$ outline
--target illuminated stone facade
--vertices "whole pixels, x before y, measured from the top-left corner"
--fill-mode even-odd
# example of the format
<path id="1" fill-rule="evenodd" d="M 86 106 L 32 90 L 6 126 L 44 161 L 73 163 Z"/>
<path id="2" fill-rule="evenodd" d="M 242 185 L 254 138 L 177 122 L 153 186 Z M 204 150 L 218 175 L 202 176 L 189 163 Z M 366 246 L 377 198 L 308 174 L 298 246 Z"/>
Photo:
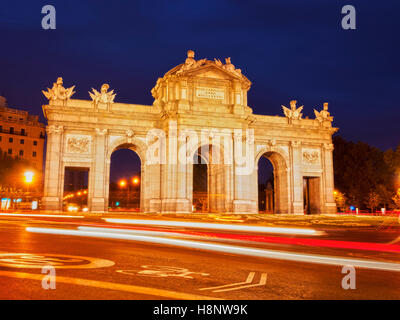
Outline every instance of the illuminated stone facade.
<path id="1" fill-rule="evenodd" d="M 7 107 L 6 101 L 4 97 L 0 97 L 0 150 L 4 153 L 11 157 L 17 157 L 29 161 L 34 167 L 40 171 L 42 170 L 43 162 L 43 153 L 45 134 L 45 125 L 40 123 L 37 115 L 31 115 L 26 111 L 16 109 Z"/>
<path id="2" fill-rule="evenodd" d="M 159 79 L 151 91 L 155 102 L 150 106 L 114 102 L 115 94 L 107 85 L 103 85 L 100 91 L 94 89 L 89 93 L 93 101 L 71 99 L 74 88 L 65 89 L 61 78 L 45 93 L 50 103 L 42 107 L 48 122 L 47 132 L 48 138 L 45 178 L 44 203 L 48 210 L 62 210 L 64 175 L 65 167 L 83 167 L 89 169 L 88 205 L 91 212 L 104 212 L 108 210 L 110 164 L 111 153 L 119 148 L 130 148 L 138 154 L 141 160 L 141 212 L 174 212 L 191 213 L 193 198 L 193 164 L 191 160 L 200 146 L 210 146 L 204 158 L 208 165 L 208 181 L 209 210 L 215 212 L 254 213 L 258 212 L 257 164 L 260 157 L 265 156 L 273 163 L 275 182 L 275 213 L 305 214 L 304 198 L 307 189 L 308 211 L 312 213 L 335 213 L 336 209 L 333 192 L 332 134 L 337 130 L 331 126 L 332 119 L 325 105 L 323 112 L 316 111 L 317 119 L 302 119 L 302 107 L 297 108 L 296 101 L 292 101 L 289 108 L 284 107 L 284 116 L 255 115 L 247 102 L 247 93 L 252 83 L 227 58 L 224 63 L 219 60 L 195 60 L 193 51 L 189 51 L 185 62 L 172 69 Z M 154 148 L 158 141 L 165 144 Z"/>

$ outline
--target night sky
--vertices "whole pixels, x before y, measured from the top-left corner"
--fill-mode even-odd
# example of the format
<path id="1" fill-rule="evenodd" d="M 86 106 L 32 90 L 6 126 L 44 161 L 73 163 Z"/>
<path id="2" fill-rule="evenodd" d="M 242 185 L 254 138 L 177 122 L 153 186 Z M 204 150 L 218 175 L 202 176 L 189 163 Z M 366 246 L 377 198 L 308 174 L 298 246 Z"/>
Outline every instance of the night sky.
<path id="1" fill-rule="evenodd" d="M 41 105 L 47 102 L 40 90 L 50 87 L 59 75 L 63 77 L 65 86 L 76 85 L 76 93 L 72 98 L 89 99 L 88 91 L 93 87 L 97 89 L 106 81 L 117 93 L 116 102 L 121 102 L 152 105 L 153 99 L 150 92 L 158 77 L 185 60 L 187 49 L 194 49 L 197 58 L 222 59 L 230 56 L 234 65 L 252 81 L 248 102 L 256 114 L 282 115 L 281 104 L 288 106 L 291 99 L 298 99 L 298 106 L 304 105 L 304 116 L 314 117 L 313 108 L 320 110 L 324 101 L 329 102 L 329 110 L 335 118 L 334 125 L 340 128 L 339 134 L 347 139 L 355 141 L 361 140 L 383 149 L 396 147 L 400 142 L 399 120 L 400 24 L 400 3 L 396 1 L 281 0 L 269 1 L 37 1 L 2 0 L 0 7 L 0 93 L 6 97 L 10 107 L 21 108 L 42 116 Z M 42 30 L 41 25 L 41 7 L 47 4 L 55 5 L 57 14 L 57 30 Z M 357 30 L 343 30 L 341 26 L 341 8 L 347 4 L 355 5 L 357 12 Z"/>

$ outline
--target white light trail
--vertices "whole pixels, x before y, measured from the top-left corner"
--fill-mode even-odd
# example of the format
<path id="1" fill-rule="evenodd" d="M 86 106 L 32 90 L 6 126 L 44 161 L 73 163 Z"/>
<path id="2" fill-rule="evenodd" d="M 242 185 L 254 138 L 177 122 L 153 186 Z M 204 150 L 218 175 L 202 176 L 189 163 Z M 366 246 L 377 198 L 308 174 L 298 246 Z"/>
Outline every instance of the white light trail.
<path id="1" fill-rule="evenodd" d="M 183 227 L 195 228 L 214 229 L 220 230 L 241 231 L 251 232 L 270 233 L 284 234 L 301 235 L 320 235 L 324 233 L 313 229 L 292 228 L 272 227 L 259 226 L 237 225 L 228 224 L 206 223 L 191 222 L 173 221 L 151 220 L 120 219 L 116 218 L 102 218 L 106 221 L 111 223 L 132 224 L 143 225 Z"/>
<path id="2" fill-rule="evenodd" d="M 155 236 L 169 236 L 190 237 L 194 237 L 191 235 L 186 235 L 181 233 L 169 232 L 155 231 L 141 230 L 129 229 L 111 228 L 93 227 L 79 226 L 78 229 L 80 230 L 87 231 L 100 232 L 126 234 L 148 235 Z"/>
<path id="3" fill-rule="evenodd" d="M 267 250 L 261 249 L 211 243 L 202 242 L 187 240 L 164 238 L 149 236 L 126 234 L 75 230 L 69 229 L 41 228 L 28 227 L 25 229 L 29 232 L 49 234 L 77 236 L 127 240 L 152 243 L 162 244 L 183 247 L 242 255 L 250 256 L 273 259 L 330 265 L 341 266 L 349 265 L 350 266 L 362 268 L 400 272 L 400 264 L 370 260 L 353 259 L 330 256 L 325 256 L 312 254 L 294 253 L 282 251 Z"/>
<path id="4" fill-rule="evenodd" d="M 7 213 L 0 213 L 0 216 L 4 216 L 15 217 L 13 216 L 20 217 L 45 217 L 64 218 L 84 218 L 84 216 L 80 216 L 62 215 L 55 215 L 37 214 L 25 214 Z"/>

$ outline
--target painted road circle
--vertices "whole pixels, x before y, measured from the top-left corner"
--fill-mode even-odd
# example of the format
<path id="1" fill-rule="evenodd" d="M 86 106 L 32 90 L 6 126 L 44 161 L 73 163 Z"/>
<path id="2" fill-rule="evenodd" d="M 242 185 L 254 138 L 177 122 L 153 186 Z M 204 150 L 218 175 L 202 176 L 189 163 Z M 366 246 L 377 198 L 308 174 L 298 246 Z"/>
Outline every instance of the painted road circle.
<path id="1" fill-rule="evenodd" d="M 65 269 L 69 268 L 74 269 L 111 267 L 116 263 L 110 260 L 88 257 L 59 254 L 43 254 L 21 253 L 0 253 L 0 267 L 21 268 L 42 268 L 45 266 L 52 266 L 58 269 Z"/>
<path id="2" fill-rule="evenodd" d="M 193 279 L 193 275 L 197 275 L 206 276 L 210 275 L 208 273 L 194 272 L 188 270 L 188 269 L 184 268 L 169 266 L 156 266 L 144 265 L 140 266 L 145 270 L 138 271 L 132 270 L 117 270 L 117 272 L 129 275 L 134 275 L 154 277 L 164 278 L 165 277 L 177 277 L 189 279 Z"/>

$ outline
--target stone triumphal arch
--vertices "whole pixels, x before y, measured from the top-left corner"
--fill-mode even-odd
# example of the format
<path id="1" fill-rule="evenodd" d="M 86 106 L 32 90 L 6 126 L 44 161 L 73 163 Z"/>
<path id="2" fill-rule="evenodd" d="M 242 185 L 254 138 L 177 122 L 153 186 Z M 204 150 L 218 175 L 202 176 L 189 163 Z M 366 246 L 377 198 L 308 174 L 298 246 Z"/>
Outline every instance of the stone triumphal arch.
<path id="1" fill-rule="evenodd" d="M 296 101 L 291 101 L 289 108 L 282 106 L 284 116 L 255 115 L 247 103 L 247 93 L 252 83 L 227 58 L 224 63 L 219 60 L 195 60 L 193 51 L 189 50 L 185 62 L 177 66 L 158 79 L 151 92 L 155 102 L 150 106 L 114 102 L 116 94 L 105 83 L 99 91 L 93 89 L 89 93 L 91 100 L 70 99 L 76 87 L 64 88 L 62 78 L 58 78 L 51 89 L 43 92 L 50 102 L 42 108 L 48 121 L 44 195 L 43 202 L 47 210 L 62 211 L 65 168 L 84 168 L 88 170 L 88 207 L 91 212 L 108 212 L 110 159 L 112 153 L 119 148 L 129 148 L 137 153 L 141 161 L 141 191 L 140 210 L 144 212 L 173 212 L 190 213 L 193 209 L 193 168 L 198 150 L 201 150 L 202 159 L 207 166 L 209 212 L 258 213 L 258 194 L 257 169 L 259 158 L 266 157 L 271 161 L 274 171 L 274 200 L 276 213 L 334 213 L 336 209 L 333 193 L 332 135 L 337 129 L 332 127 L 327 102 L 321 111 L 314 110 L 316 119 L 303 118 L 302 107 L 296 107 Z"/>

